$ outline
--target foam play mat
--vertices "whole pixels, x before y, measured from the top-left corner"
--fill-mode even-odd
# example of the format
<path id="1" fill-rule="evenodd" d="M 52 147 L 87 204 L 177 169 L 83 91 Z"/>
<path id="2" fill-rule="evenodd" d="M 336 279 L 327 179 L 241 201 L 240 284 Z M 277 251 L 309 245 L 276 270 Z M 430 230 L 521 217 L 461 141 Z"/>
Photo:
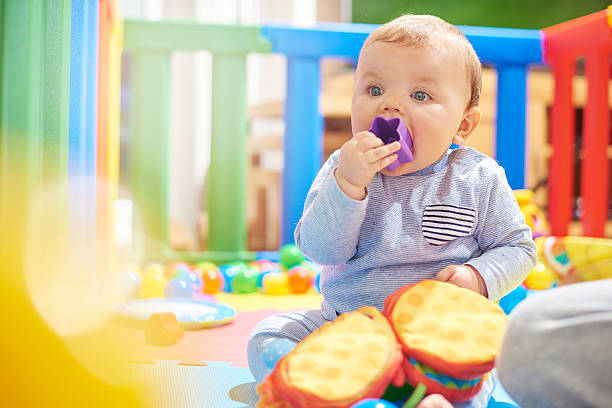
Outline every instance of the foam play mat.
<path id="1" fill-rule="evenodd" d="M 241 408 L 254 407 L 257 401 L 254 379 L 247 367 L 236 367 L 226 362 L 207 361 L 200 365 L 187 365 L 178 361 L 158 360 L 147 364 L 133 364 L 134 375 L 141 380 L 147 391 L 144 395 L 143 405 L 149 407 L 169 408 L 190 407 L 223 408 Z M 512 408 L 517 406 L 497 382 L 488 404 L 488 408 Z M 456 407 L 468 407 L 465 403 Z"/>
<path id="2" fill-rule="evenodd" d="M 149 407 L 182 407 L 239 408 L 254 407 L 258 399 L 254 381 L 247 364 L 246 347 L 250 332 L 258 322 L 271 315 L 288 311 L 319 308 L 323 297 L 319 294 L 265 296 L 260 294 L 237 295 L 226 293 L 217 293 L 214 301 L 236 310 L 235 318 L 228 324 L 196 330 L 187 330 L 184 337 L 175 344 L 164 346 L 149 344 L 145 341 L 144 330 L 140 327 L 125 325 L 113 326 L 115 340 L 121 343 L 132 362 L 134 377 L 139 379 L 144 388 L 142 405 Z M 489 407 L 506 408 L 516 406 L 501 386 L 497 385 L 488 404 Z"/>

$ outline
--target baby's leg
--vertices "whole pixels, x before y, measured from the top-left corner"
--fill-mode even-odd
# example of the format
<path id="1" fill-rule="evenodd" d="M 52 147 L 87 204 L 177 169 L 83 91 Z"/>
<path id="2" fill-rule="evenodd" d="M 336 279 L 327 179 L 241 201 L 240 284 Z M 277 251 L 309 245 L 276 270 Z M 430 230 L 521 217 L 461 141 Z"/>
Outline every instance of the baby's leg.
<path id="1" fill-rule="evenodd" d="M 612 355 L 611 351 L 612 337 L 612 279 L 570 285 L 550 290 L 527 298 L 511 314 L 497 363 L 499 377 L 504 388 L 519 405 L 527 407 L 561 407 L 612 406 Z"/>
<path id="2" fill-rule="evenodd" d="M 320 310 L 309 310 L 311 311 L 292 312 L 281 314 L 271 316 L 258 323 L 251 333 L 247 348 L 248 361 L 249 367 L 257 383 L 259 383 L 273 370 L 264 363 L 262 353 L 267 345 L 276 340 L 283 339 L 288 339 L 296 344 L 298 343 L 328 320 L 323 317 Z"/>

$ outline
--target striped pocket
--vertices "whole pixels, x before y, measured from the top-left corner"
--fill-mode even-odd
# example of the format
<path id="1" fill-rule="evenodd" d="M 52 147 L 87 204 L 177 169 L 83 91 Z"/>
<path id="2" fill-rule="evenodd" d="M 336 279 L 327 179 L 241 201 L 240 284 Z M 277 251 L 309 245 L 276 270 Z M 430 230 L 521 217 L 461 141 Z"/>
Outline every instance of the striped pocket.
<path id="1" fill-rule="evenodd" d="M 439 246 L 444 244 L 457 238 L 470 235 L 475 222 L 475 210 L 470 208 L 461 207 L 450 205 L 437 204 L 433 205 L 428 205 L 424 210 L 422 222 L 422 232 L 426 241 L 432 245 Z"/>

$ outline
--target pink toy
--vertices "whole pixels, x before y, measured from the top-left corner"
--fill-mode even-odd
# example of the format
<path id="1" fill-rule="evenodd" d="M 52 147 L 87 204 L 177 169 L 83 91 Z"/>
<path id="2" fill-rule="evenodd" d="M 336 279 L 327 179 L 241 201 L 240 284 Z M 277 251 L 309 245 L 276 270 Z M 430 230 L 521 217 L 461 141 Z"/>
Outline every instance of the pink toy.
<path id="1" fill-rule="evenodd" d="M 370 130 L 369 131 L 373 133 L 386 144 L 389 144 L 396 141 L 400 142 L 401 148 L 396 153 L 399 157 L 387 167 L 387 170 L 392 171 L 398 167 L 400 163 L 407 163 L 415 159 L 412 151 L 413 145 L 412 138 L 407 128 L 403 123 L 400 118 L 396 118 L 386 119 L 382 117 L 376 117 L 373 122 Z"/>

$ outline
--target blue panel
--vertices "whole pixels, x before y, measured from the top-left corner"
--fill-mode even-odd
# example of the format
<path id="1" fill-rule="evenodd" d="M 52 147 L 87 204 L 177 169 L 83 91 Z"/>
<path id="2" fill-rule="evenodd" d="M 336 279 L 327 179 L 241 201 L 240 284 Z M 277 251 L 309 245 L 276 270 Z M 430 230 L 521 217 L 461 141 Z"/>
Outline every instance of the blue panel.
<path id="1" fill-rule="evenodd" d="M 510 186 L 514 189 L 520 189 L 525 187 L 525 176 L 526 102 L 526 92 L 527 70 L 526 66 L 514 66 L 506 65 L 498 67 L 497 117 L 496 128 L 496 159 L 505 169 Z"/>
<path id="2" fill-rule="evenodd" d="M 289 57 L 302 57 L 319 58 L 323 56 L 334 56 L 342 58 L 356 59 L 363 43 L 369 34 L 376 29 L 377 25 L 357 24 L 339 24 L 330 23 L 326 24 L 319 24 L 312 28 L 304 28 L 285 26 L 262 26 L 262 34 L 268 38 L 273 44 L 273 52 L 281 53 Z"/>
<path id="3" fill-rule="evenodd" d="M 282 178 L 282 190 L 281 245 L 293 242 L 293 232 L 302 212 L 307 193 L 322 163 L 323 150 L 322 141 L 323 121 L 319 110 L 320 72 L 318 59 L 293 58 L 288 60 L 287 73 L 286 123 L 284 143 L 284 150 L 285 160 Z"/>
<path id="4" fill-rule="evenodd" d="M 268 38 L 273 44 L 273 51 L 289 56 L 317 57 L 332 56 L 351 58 L 356 58 L 366 37 L 379 26 L 367 24 L 328 23 L 315 25 L 311 28 L 305 28 L 277 25 L 270 25 L 262 27 L 262 34 Z M 457 26 L 471 42 L 482 61 L 487 64 L 504 64 L 508 63 L 523 64 L 542 63 L 542 35 L 540 30 L 462 26 Z"/>
<path id="5" fill-rule="evenodd" d="M 89 4 L 87 10 L 86 24 L 87 36 L 87 45 L 86 68 L 87 72 L 86 83 L 86 111 L 85 115 L 86 119 L 86 175 L 93 178 L 96 174 L 97 142 L 97 98 L 98 92 L 97 88 L 98 80 L 98 43 L 99 21 L 99 0 L 86 0 Z"/>
<path id="6" fill-rule="evenodd" d="M 534 64 L 543 64 L 542 38 L 542 34 L 540 30 L 534 30 L 503 28 L 482 27 L 466 26 L 457 26 L 464 34 L 472 44 L 481 61 L 486 64 L 502 65 L 507 64 L 519 64 L 523 65 Z"/>
<path id="7" fill-rule="evenodd" d="M 86 121 L 85 110 L 86 104 L 86 78 L 85 53 L 87 48 L 85 28 L 85 19 L 87 11 L 87 4 L 79 1 L 72 1 L 71 30 L 70 71 L 70 96 L 69 119 L 69 175 L 72 177 L 78 177 L 83 175 L 85 170 L 84 155 L 85 149 Z"/>
<path id="8" fill-rule="evenodd" d="M 69 171 L 69 233 L 72 245 L 77 245 L 80 249 L 88 248 L 88 255 L 94 264 L 95 249 L 90 244 L 95 243 L 96 225 L 96 192 L 95 175 L 96 171 L 97 97 L 98 23 L 98 14 L 99 4 L 97 0 L 86 0 L 84 1 L 72 1 L 71 33 L 70 86 L 68 173 Z"/>

